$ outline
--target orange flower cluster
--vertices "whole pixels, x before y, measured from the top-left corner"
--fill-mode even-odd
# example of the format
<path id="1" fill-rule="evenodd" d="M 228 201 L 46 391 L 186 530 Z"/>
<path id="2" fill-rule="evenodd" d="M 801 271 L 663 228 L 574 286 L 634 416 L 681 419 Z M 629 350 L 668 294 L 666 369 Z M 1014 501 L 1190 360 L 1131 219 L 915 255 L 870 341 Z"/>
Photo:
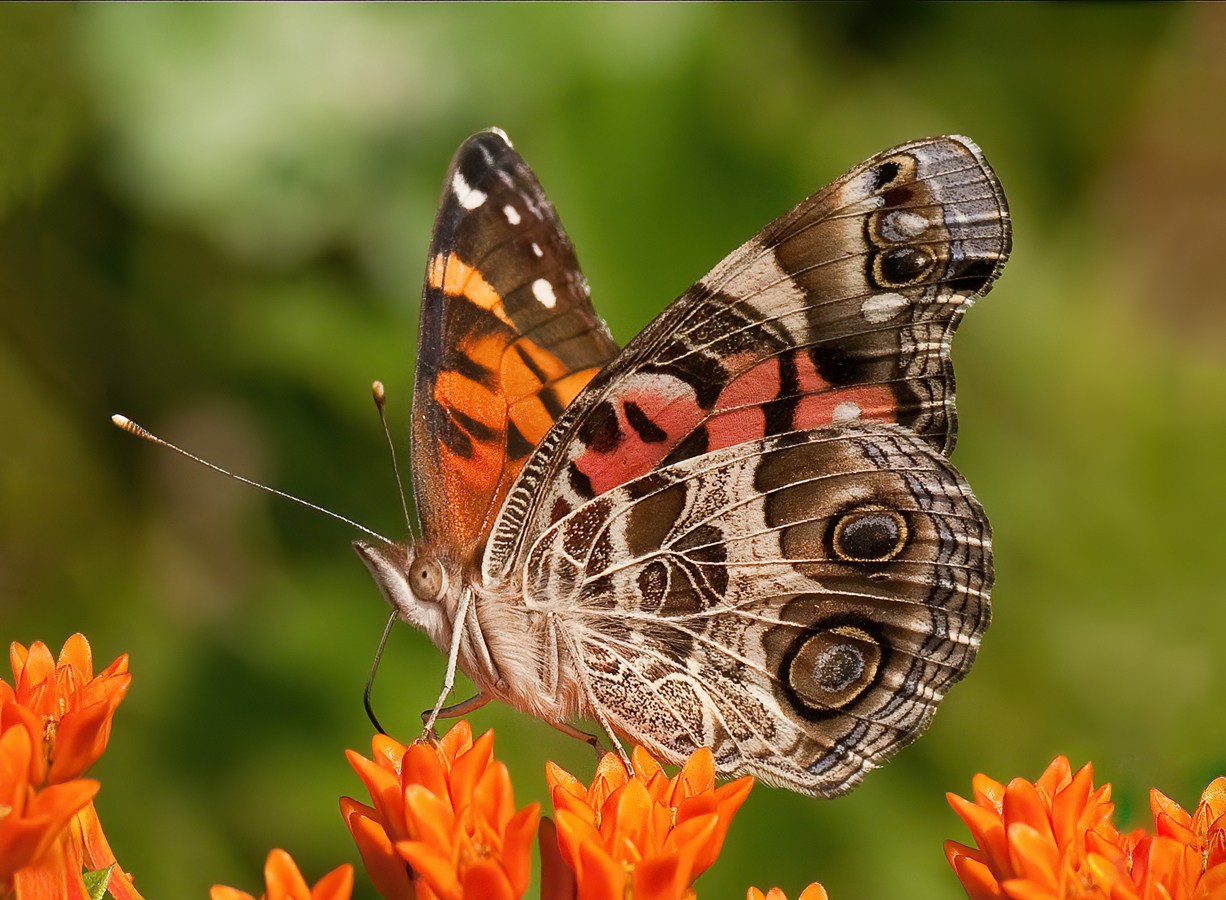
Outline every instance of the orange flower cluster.
<path id="1" fill-rule="evenodd" d="M 558 842 L 564 862 L 575 874 L 579 896 L 585 900 L 620 900 L 628 896 L 641 900 L 678 900 L 686 895 L 695 879 L 716 860 L 732 817 L 748 795 L 754 781 L 745 777 L 715 789 L 713 756 L 705 747 L 693 754 L 678 774 L 670 780 L 653 757 L 640 747 L 633 748 L 631 774 L 618 756 L 608 753 L 600 761 L 590 788 L 550 762 L 546 775 L 556 812 Z"/>
<path id="2" fill-rule="evenodd" d="M 1074 774 L 1066 757 L 1057 757 L 1035 783 L 1016 778 L 1006 786 L 979 774 L 973 781 L 973 801 L 949 794 L 949 803 L 970 829 L 976 844 L 975 849 L 950 840 L 945 846 L 946 856 L 971 900 L 1008 897 L 1023 900 L 1211 900 L 1226 897 L 1226 778 L 1218 778 L 1207 787 L 1193 815 L 1154 789 L 1150 794 L 1155 834 L 1139 830 L 1123 835 L 1113 826 L 1109 783 L 1095 788 L 1090 764 Z"/>
<path id="3" fill-rule="evenodd" d="M 106 748 L 114 712 L 130 684 L 126 656 L 121 656 L 95 678 L 89 644 L 81 634 L 75 634 L 65 643 L 57 660 L 41 641 L 27 648 L 14 642 L 9 650 L 14 681 L 12 686 L 0 678 L 0 898 L 14 892 L 24 900 L 85 900 L 90 896 L 84 875 L 89 872 L 92 885 L 103 884 L 115 900 L 141 900 L 128 875 L 119 868 L 103 834 L 92 801 L 99 787 L 96 781 L 80 778 Z"/>
<path id="4" fill-rule="evenodd" d="M 474 742 L 468 723 L 460 722 L 436 743 L 415 742 L 407 747 L 381 734 L 372 741 L 374 761 L 350 751 L 348 760 L 371 794 L 373 807 L 343 797 L 340 808 L 376 890 L 388 900 L 457 900 L 480 897 L 492 900 L 513 900 L 524 895 L 529 882 L 531 844 L 539 818 L 539 806 L 533 803 L 516 812 L 508 771 L 502 763 L 493 760 L 493 732 L 488 732 Z"/>
<path id="5" fill-rule="evenodd" d="M 283 850 L 273 850 L 268 855 L 265 866 L 265 887 L 264 900 L 350 900 L 354 881 L 353 867 L 347 863 L 338 867 L 323 877 L 313 888 L 309 888 L 291 856 Z M 229 887 L 215 885 L 210 892 L 210 900 L 257 900 L 252 895 Z"/>
<path id="6" fill-rule="evenodd" d="M 493 732 L 474 741 L 468 723 L 461 721 L 437 743 L 414 742 L 408 748 L 383 735 L 373 739 L 374 761 L 350 752 L 349 761 L 370 792 L 373 807 L 343 797 L 340 806 L 376 890 L 387 900 L 463 900 L 476 897 L 509 900 L 522 896 L 527 889 L 530 845 L 540 815 L 536 803 L 516 812 L 506 767 L 492 759 Z M 541 900 L 693 900 L 692 882 L 717 858 L 732 818 L 754 783 L 749 777 L 716 788 L 711 751 L 699 749 L 671 780 L 648 752 L 635 746 L 631 758 L 633 772 L 614 754 L 604 755 L 589 787 L 550 762 L 546 774 L 558 821 L 540 820 Z M 748 900 L 787 900 L 776 887 L 767 895 L 751 887 Z M 821 885 L 813 884 L 802 893 L 799 900 L 827 900 Z"/>

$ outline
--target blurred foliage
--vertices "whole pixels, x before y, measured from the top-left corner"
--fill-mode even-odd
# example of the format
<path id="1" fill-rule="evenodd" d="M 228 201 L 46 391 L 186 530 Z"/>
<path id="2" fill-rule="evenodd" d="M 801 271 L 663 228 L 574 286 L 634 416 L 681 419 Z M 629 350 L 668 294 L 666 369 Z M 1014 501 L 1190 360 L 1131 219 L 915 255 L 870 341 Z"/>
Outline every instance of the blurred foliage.
<path id="1" fill-rule="evenodd" d="M 1 638 L 58 644 L 75 629 L 89 635 L 100 663 L 130 651 L 135 681 L 101 765 L 98 806 L 118 855 L 150 898 L 204 896 L 210 882 L 255 885 L 268 847 L 288 848 L 313 878 L 355 854 L 334 799 L 360 790 L 341 753 L 370 738 L 359 696 L 385 610 L 337 523 L 227 481 L 117 432 L 106 420 L 118 410 L 213 460 L 399 535 L 399 505 L 367 385 L 377 376 L 388 384 L 395 435 L 405 434 L 419 282 L 442 174 L 460 139 L 491 123 L 504 127 L 540 175 L 579 249 L 598 307 L 623 342 L 726 252 L 790 205 L 875 150 L 941 131 L 971 134 L 995 164 L 1013 206 L 1016 252 L 996 290 L 969 316 L 956 342 L 962 434 L 956 458 L 995 522 L 998 572 L 994 620 L 973 675 L 951 693 L 929 734 L 844 799 L 822 803 L 759 786 L 735 824 L 722 859 L 698 885 L 705 897 L 742 896 L 746 884 L 826 882 L 832 897 L 957 897 L 940 842 L 963 834 L 942 795 L 967 792 L 972 773 L 1036 776 L 1057 751 L 1094 763 L 1134 822 L 1152 784 L 1188 805 L 1226 764 L 1221 565 L 1226 481 L 1226 309 L 1221 286 L 1226 9 L 1205 5 L 324 5 L 0 6 L 0 578 Z M 588 749 L 511 710 L 490 707 L 472 716 L 474 728 L 495 727 L 522 801 L 544 798 L 543 760 L 590 772 Z M 396 734 L 412 735 L 442 676 L 442 656 L 408 630 L 394 638 L 376 687 L 376 706 Z"/>

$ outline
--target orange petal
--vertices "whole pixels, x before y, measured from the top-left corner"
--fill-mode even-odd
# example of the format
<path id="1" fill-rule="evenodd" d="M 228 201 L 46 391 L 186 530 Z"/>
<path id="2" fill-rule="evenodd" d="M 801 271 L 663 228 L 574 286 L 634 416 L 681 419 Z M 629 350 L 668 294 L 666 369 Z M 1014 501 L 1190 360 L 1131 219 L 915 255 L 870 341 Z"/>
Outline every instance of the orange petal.
<path id="1" fill-rule="evenodd" d="M 479 860 L 466 867 L 461 877 L 463 898 L 480 898 L 486 900 L 513 900 L 520 895 L 514 893 L 505 873 L 498 865 L 489 860 Z"/>
<path id="2" fill-rule="evenodd" d="M 1057 793 L 1051 802 L 1050 825 L 1056 846 L 1063 850 L 1079 839 L 1084 828 L 1082 821 L 1082 813 L 1086 808 L 1092 788 L 1092 770 L 1087 766 L 1083 766 L 1074 776 L 1067 787 Z"/>
<path id="3" fill-rule="evenodd" d="M 634 867 L 632 876 L 633 886 L 633 897 L 638 900 L 681 900 L 692 881 L 693 868 L 692 863 L 692 851 L 683 850 L 655 856 L 639 861 Z"/>
<path id="4" fill-rule="evenodd" d="M 976 774 L 972 779 L 973 798 L 975 803 L 986 808 L 994 808 L 999 814 L 1002 810 L 1003 800 L 1005 790 L 1004 785 L 982 774 Z"/>
<path id="5" fill-rule="evenodd" d="M 1061 755 L 1054 758 L 1042 775 L 1035 782 L 1036 787 L 1042 789 L 1048 798 L 1053 797 L 1058 789 L 1069 782 L 1072 777 L 1071 765 L 1066 757 Z"/>
<path id="6" fill-rule="evenodd" d="M 449 779 L 449 788 L 453 806 L 457 809 L 466 804 L 468 798 L 473 792 L 479 778 L 489 765 L 492 759 L 494 734 L 491 730 L 486 732 L 466 751 L 456 757 L 452 766 Z"/>
<path id="7" fill-rule="evenodd" d="M 1001 815 L 970 802 L 949 792 L 946 797 L 952 808 L 968 827 L 975 842 L 984 855 L 984 862 L 999 879 L 1012 878 L 1013 872 L 1009 854 L 1008 841 Z"/>
<path id="8" fill-rule="evenodd" d="M 383 826 L 373 816 L 374 810 L 343 797 L 340 802 L 342 815 L 356 843 L 367 874 L 378 893 L 388 900 L 414 900 L 414 890 L 404 861 L 396 852 Z"/>
<path id="9" fill-rule="evenodd" d="M 73 837 L 80 843 L 83 866 L 90 870 L 110 868 L 108 891 L 115 900 L 143 900 L 134 886 L 132 876 L 120 867 L 103 831 L 95 806 L 92 802 L 87 803 L 72 821 Z"/>
<path id="10" fill-rule="evenodd" d="M 531 845 L 533 837 L 536 833 L 540 814 L 539 804 L 531 803 L 514 815 L 508 822 L 504 831 L 504 835 L 501 859 L 515 897 L 522 896 L 527 890 L 530 878 L 531 862 Z"/>
<path id="11" fill-rule="evenodd" d="M 70 842 L 57 840 L 33 863 L 17 871 L 13 877 L 12 884 L 16 898 L 23 900 L 90 900 L 81 875 L 80 862 L 71 851 Z"/>
<path id="12" fill-rule="evenodd" d="M 444 767 L 444 762 L 434 747 L 419 742 L 410 745 L 404 754 L 400 782 L 404 786 L 411 784 L 419 784 L 440 798 L 449 797 L 448 777 Z"/>
<path id="13" fill-rule="evenodd" d="M 991 871 L 984 863 L 970 855 L 950 854 L 947 848 L 950 863 L 970 900 L 998 900 L 1005 896 L 999 883 Z"/>
<path id="14" fill-rule="evenodd" d="M 375 815 L 393 841 L 409 837 L 405 820 L 403 794 L 400 782 L 394 773 L 372 761 L 351 750 L 346 750 L 346 756 L 351 766 L 370 794 Z"/>
<path id="15" fill-rule="evenodd" d="M 578 847 L 577 864 L 575 868 L 578 886 L 578 900 L 624 900 L 626 875 L 625 871 L 605 850 L 599 843 L 585 842 Z"/>
<path id="16" fill-rule="evenodd" d="M 678 775 L 672 799 L 672 805 L 677 805 L 681 799 L 711 790 L 714 786 L 714 761 L 712 751 L 708 748 L 702 747 L 689 756 Z"/>
<path id="17" fill-rule="evenodd" d="M 1046 888 L 1021 879 L 1005 881 L 1002 886 L 1006 896 L 1014 900 L 1065 900 L 1065 896 L 1055 894 Z"/>
<path id="18" fill-rule="evenodd" d="M 460 720 L 438 741 L 438 746 L 448 759 L 453 760 L 462 753 L 470 749 L 473 745 L 472 728 L 466 720 Z"/>
<path id="19" fill-rule="evenodd" d="M 745 801 L 754 785 L 754 778 L 745 777 L 716 788 L 715 794 L 718 811 L 718 821 L 705 846 L 695 861 L 696 870 L 695 875 L 700 874 L 710 866 L 720 854 L 725 837 L 733 816 Z"/>
<path id="20" fill-rule="evenodd" d="M 1013 871 L 1023 878 L 1055 889 L 1059 882 L 1058 872 L 1060 860 L 1060 854 L 1053 840 L 1047 835 L 1024 823 L 1015 823 L 1008 826 L 1008 835 Z"/>
<path id="21" fill-rule="evenodd" d="M 442 900 L 464 900 L 455 865 L 449 856 L 445 855 L 436 848 L 421 841 L 401 841 L 396 843 L 395 848 L 399 854 Z"/>
<path id="22" fill-rule="evenodd" d="M 408 830 L 412 840 L 426 842 L 442 851 L 450 852 L 453 845 L 452 834 L 456 826 L 456 816 L 447 801 L 436 796 L 420 785 L 408 785 L 404 790 L 406 818 L 409 826 Z"/>
<path id="23" fill-rule="evenodd" d="M 559 847 L 562 856 L 567 865 L 578 873 L 579 866 L 582 855 L 581 850 L 584 845 L 604 846 L 602 839 L 592 822 L 577 814 L 565 809 L 558 809 L 555 814 Z"/>
<path id="24" fill-rule="evenodd" d="M 93 678 L 92 653 L 88 641 L 81 633 L 74 633 L 65 641 L 58 658 L 58 665 L 69 665 L 81 673 L 83 678 L 88 681 Z"/>
<path id="25" fill-rule="evenodd" d="M 378 764 L 399 776 L 401 772 L 402 762 L 407 752 L 407 747 L 386 734 L 376 733 L 372 738 L 372 758 Z"/>
<path id="26" fill-rule="evenodd" d="M 47 777 L 50 782 L 64 781 L 81 775 L 102 755 L 108 742 L 111 729 L 111 721 L 117 706 L 127 689 L 131 676 L 122 676 L 122 686 L 117 688 L 107 700 L 71 711 L 62 718 L 57 729 L 52 764 Z"/>
<path id="27" fill-rule="evenodd" d="M 306 900 L 309 896 L 309 889 L 297 866 L 290 855 L 285 850 L 275 849 L 268 854 L 264 870 L 266 887 L 270 900 L 284 898 L 288 900 Z"/>
<path id="28" fill-rule="evenodd" d="M 28 653 L 18 644 L 11 645 L 10 655 L 18 693 L 21 694 L 23 687 L 28 691 L 34 686 L 41 684 L 54 672 L 55 661 L 46 645 L 40 641 L 35 641 L 30 647 Z M 21 664 L 16 660 L 19 654 L 21 658 Z"/>
<path id="29" fill-rule="evenodd" d="M 351 864 L 343 864 L 322 877 L 312 889 L 310 895 L 311 900 L 350 900 L 354 883 L 354 871 Z"/>
<path id="30" fill-rule="evenodd" d="M 215 885 L 210 888 L 209 896 L 211 900 L 257 900 L 252 895 L 234 888 L 221 885 Z"/>
<path id="31" fill-rule="evenodd" d="M 803 889 L 798 900 L 828 900 L 828 896 L 824 886 L 819 883 L 815 882 Z"/>
<path id="32" fill-rule="evenodd" d="M 556 795 L 560 792 L 567 795 L 583 798 L 586 802 L 587 788 L 575 777 L 561 768 L 551 761 L 546 762 L 546 781 L 551 795 L 556 803 Z"/>
<path id="33" fill-rule="evenodd" d="M 1050 795 L 1041 794 L 1035 785 L 1020 778 L 1015 778 L 1007 785 L 1004 801 L 1004 821 L 1009 825 L 1020 823 L 1028 825 L 1045 838 L 1055 844 L 1049 816 L 1050 806 Z"/>

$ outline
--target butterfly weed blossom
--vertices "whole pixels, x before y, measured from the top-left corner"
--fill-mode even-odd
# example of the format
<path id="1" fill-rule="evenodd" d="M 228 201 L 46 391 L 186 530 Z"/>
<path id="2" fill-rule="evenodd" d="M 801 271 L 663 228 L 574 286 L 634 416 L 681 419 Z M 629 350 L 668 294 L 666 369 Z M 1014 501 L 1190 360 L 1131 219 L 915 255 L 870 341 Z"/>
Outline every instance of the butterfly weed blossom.
<path id="1" fill-rule="evenodd" d="M 0 897 L 16 896 L 24 900 L 54 900 L 89 897 L 87 881 L 96 888 L 101 883 L 115 900 L 141 900 L 129 877 L 118 865 L 102 831 L 93 800 L 100 786 L 96 781 L 79 777 L 99 758 L 108 743 L 113 716 L 131 681 L 125 654 L 95 676 L 90 645 L 83 635 L 74 634 L 66 641 L 57 659 L 42 641 L 28 647 L 14 642 L 9 649 L 13 683 L 0 679 Z"/>
<path id="2" fill-rule="evenodd" d="M 972 801 L 949 793 L 949 803 L 971 831 L 976 847 L 946 841 L 946 856 L 970 899 L 1007 898 L 1026 900 L 1218 900 L 1226 897 L 1226 778 L 1215 779 L 1205 790 L 1196 809 L 1190 814 L 1157 790 L 1150 791 L 1154 833 L 1139 829 L 1123 834 L 1114 826 L 1110 784 L 1094 787 L 1092 768 L 1088 763 L 1074 774 L 1067 759 L 1060 755 L 1034 783 L 1018 778 L 1005 786 L 981 774 L 974 778 Z"/>
<path id="3" fill-rule="evenodd" d="M 693 753 L 677 775 L 670 779 L 647 751 L 637 745 L 632 752 L 632 773 L 615 754 L 606 754 L 600 761 L 590 787 L 550 762 L 546 775 L 556 813 L 558 841 L 563 860 L 575 874 L 580 897 L 604 900 L 632 897 L 638 900 L 667 900 L 684 897 L 694 881 L 718 856 L 733 815 L 745 800 L 754 782 L 747 776 L 716 788 L 714 761 L 709 748 Z"/>
<path id="4" fill-rule="evenodd" d="M 747 890 L 747 900 L 787 900 L 786 895 L 778 888 L 772 888 L 765 892 L 752 887 Z M 799 896 L 797 900 L 829 900 L 826 891 L 820 884 L 814 883 L 805 888 Z"/>
<path id="5" fill-rule="evenodd" d="M 407 747 L 382 734 L 372 739 L 373 760 L 350 751 L 347 758 L 372 797 L 370 807 L 349 798 L 341 799 L 341 810 L 377 892 L 390 900 L 458 900 L 469 897 L 511 900 L 522 896 L 528 887 L 531 845 L 539 818 L 539 804 L 530 804 L 516 811 L 509 776 L 505 765 L 493 759 L 493 731 L 474 740 L 468 723 L 460 722 L 436 743 L 417 741 Z"/>
<path id="6" fill-rule="evenodd" d="M 353 867 L 347 863 L 338 867 L 323 877 L 313 887 L 309 887 L 291 856 L 283 850 L 270 851 L 265 864 L 265 891 L 262 896 L 263 900 L 350 900 L 354 881 Z M 210 900 L 257 900 L 250 894 L 230 887 L 217 885 L 210 890 Z"/>
<path id="7" fill-rule="evenodd" d="M 372 806 L 342 797 L 341 808 L 375 889 L 388 900 L 464 900 L 468 898 L 519 898 L 528 888 L 531 843 L 540 821 L 541 900 L 680 900 L 694 897 L 693 881 L 717 859 L 732 819 L 754 785 L 751 776 L 716 787 L 713 755 L 707 748 L 695 752 L 671 779 L 646 749 L 633 748 L 630 768 L 614 753 L 603 756 L 589 785 L 549 762 L 545 773 L 557 821 L 541 820 L 536 803 L 516 811 L 506 767 L 493 759 L 493 732 L 474 740 L 469 725 L 462 721 L 436 742 L 415 741 L 407 747 L 382 734 L 373 738 L 373 760 L 350 751 L 349 761 L 370 792 Z M 820 885 L 810 885 L 800 900 L 826 900 Z M 783 900 L 776 888 L 770 900 Z"/>

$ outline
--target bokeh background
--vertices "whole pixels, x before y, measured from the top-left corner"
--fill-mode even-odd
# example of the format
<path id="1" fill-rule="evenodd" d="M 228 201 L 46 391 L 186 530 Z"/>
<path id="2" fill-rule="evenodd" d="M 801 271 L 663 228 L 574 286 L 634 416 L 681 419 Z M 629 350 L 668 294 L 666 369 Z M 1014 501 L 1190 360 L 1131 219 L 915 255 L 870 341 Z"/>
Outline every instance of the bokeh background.
<path id="1" fill-rule="evenodd" d="M 107 419 L 118 410 L 213 460 L 394 534 L 404 532 L 384 440 L 367 391 L 373 377 L 387 382 L 394 435 L 405 435 L 419 289 L 432 219 L 449 154 L 468 133 L 500 124 L 538 172 L 579 250 L 599 310 L 623 342 L 724 254 L 792 204 L 875 151 L 917 136 L 957 131 L 974 137 L 997 169 L 1013 208 L 1016 250 L 994 292 L 968 315 L 956 342 L 962 434 L 956 457 L 996 526 L 995 618 L 972 676 L 952 691 L 927 735 L 845 798 L 824 803 L 759 786 L 736 821 L 721 860 L 699 883 L 701 897 L 742 897 L 747 884 L 799 887 L 820 878 L 835 898 L 960 896 L 940 842 L 965 836 L 943 793 L 968 791 L 973 773 L 1034 776 L 1059 752 L 1114 782 L 1124 824 L 1143 821 L 1151 784 L 1189 805 L 1210 778 L 1226 771 L 1226 605 L 1221 578 L 1226 505 L 1226 216 L 1226 8 L 1202 5 L 790 5 L 0 6 L 0 640 L 60 642 L 77 629 L 89 635 L 100 664 L 130 652 L 135 679 L 101 763 L 99 808 L 113 846 L 149 898 L 202 897 L 214 881 L 255 889 L 268 848 L 290 849 L 312 879 L 355 854 L 335 799 L 361 790 L 341 751 L 369 746 L 360 693 L 386 611 L 338 523 L 233 483 L 116 431 Z M 475 728 L 494 727 L 521 801 L 546 800 L 542 769 L 548 757 L 586 778 L 594 765 L 586 748 L 511 710 L 492 706 L 471 716 Z M 392 732 L 411 737 L 441 678 L 443 657 L 408 629 L 393 638 L 374 696 Z"/>

